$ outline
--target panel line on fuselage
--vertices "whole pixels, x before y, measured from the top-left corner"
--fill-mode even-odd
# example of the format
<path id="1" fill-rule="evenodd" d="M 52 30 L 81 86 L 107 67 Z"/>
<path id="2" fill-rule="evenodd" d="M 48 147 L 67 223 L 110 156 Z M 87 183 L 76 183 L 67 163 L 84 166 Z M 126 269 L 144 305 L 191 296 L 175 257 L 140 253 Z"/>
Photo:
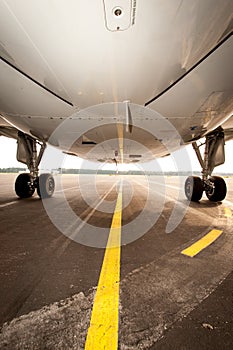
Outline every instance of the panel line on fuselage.
<path id="1" fill-rule="evenodd" d="M 59 99 L 73 107 L 74 107 L 73 103 L 65 99 L 59 95 L 42 84 L 36 80 L 20 69 L 7 60 L 1 56 L 0 55 L 0 59 L 5 63 L 18 72 L 30 80 L 34 83 L 36 84 L 51 94 Z"/>
<path id="2" fill-rule="evenodd" d="M 147 106 L 156 100 L 163 95 L 177 84 L 190 73 L 204 61 L 213 53 L 220 47 L 228 40 L 230 39 L 233 33 L 232 31 L 225 37 L 212 49 L 203 57 L 195 64 L 182 75 L 170 85 L 154 97 L 148 101 L 144 104 L 145 108 Z"/>

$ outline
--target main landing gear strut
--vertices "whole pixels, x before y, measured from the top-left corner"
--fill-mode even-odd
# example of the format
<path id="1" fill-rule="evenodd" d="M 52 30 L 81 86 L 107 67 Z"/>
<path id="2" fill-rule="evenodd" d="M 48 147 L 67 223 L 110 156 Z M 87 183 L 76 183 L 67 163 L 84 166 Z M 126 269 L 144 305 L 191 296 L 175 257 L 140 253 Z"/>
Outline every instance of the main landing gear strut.
<path id="1" fill-rule="evenodd" d="M 27 198 L 31 197 L 34 193 L 36 188 L 38 195 L 42 198 L 47 198 L 52 196 L 55 188 L 55 184 L 54 179 L 52 175 L 47 173 L 47 174 L 44 173 L 39 176 L 39 165 L 46 147 L 46 143 L 40 143 L 36 140 L 29 136 L 19 131 L 18 135 L 18 139 L 17 160 L 27 165 L 30 173 L 23 173 L 18 176 L 15 183 L 15 191 L 17 195 L 21 198 Z M 37 148 L 38 144 L 40 146 L 40 150 L 37 154 Z"/>
<path id="2" fill-rule="evenodd" d="M 195 176 L 190 176 L 186 179 L 185 186 L 185 193 L 188 200 L 195 201 L 199 201 L 205 191 L 207 198 L 211 201 L 216 202 L 221 201 L 225 198 L 227 191 L 226 184 L 223 178 L 216 176 L 211 176 L 213 170 L 216 166 L 224 163 L 225 161 L 224 144 L 225 146 L 224 138 L 224 134 L 223 129 L 220 127 L 214 131 L 210 133 L 206 136 L 206 140 L 204 144 L 205 146 L 204 157 L 203 159 L 199 149 L 203 144 L 198 146 L 196 142 L 193 142 L 192 145 L 195 151 L 200 164 L 202 168 L 202 178 Z"/>

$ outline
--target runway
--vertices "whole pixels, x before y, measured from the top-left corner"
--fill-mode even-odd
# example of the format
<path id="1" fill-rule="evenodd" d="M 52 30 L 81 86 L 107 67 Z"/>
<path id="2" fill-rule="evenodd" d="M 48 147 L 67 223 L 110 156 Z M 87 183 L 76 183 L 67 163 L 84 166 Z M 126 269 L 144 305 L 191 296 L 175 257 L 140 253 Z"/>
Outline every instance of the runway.
<path id="1" fill-rule="evenodd" d="M 184 195 L 182 177 L 137 176 L 77 175 L 55 175 L 56 191 L 53 197 L 42 201 L 35 194 L 31 199 L 21 200 L 17 199 L 13 188 L 16 175 L 0 174 L 1 247 L 0 252 L 0 322 L 1 328 L 0 349 L 97 349 L 93 342 L 101 341 L 107 331 L 115 342 L 109 349 L 197 349 L 197 338 L 202 349 L 230 349 L 233 345 L 232 289 L 233 253 L 233 235 L 232 220 L 233 198 L 233 178 L 227 178 L 228 194 L 223 203 L 211 203 L 204 195 L 200 203 L 188 203 Z M 105 298 L 103 290 L 109 287 L 107 306 L 102 308 L 97 305 L 97 316 L 93 316 L 97 298 Z M 200 248 L 193 257 L 185 253 L 198 241 Z M 205 245 L 201 239 L 217 232 L 217 236 Z"/>

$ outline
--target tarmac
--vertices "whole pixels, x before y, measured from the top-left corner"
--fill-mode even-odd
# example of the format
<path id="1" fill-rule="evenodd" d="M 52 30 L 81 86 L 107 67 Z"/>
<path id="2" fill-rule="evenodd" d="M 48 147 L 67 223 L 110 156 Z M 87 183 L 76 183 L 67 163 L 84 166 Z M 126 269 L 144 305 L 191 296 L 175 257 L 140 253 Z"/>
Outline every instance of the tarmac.
<path id="1" fill-rule="evenodd" d="M 189 203 L 184 194 L 182 177 L 141 176 L 75 175 L 55 175 L 56 190 L 52 198 L 40 200 L 36 194 L 32 198 L 19 200 L 14 193 L 15 174 L 0 174 L 0 213 L 1 217 L 0 240 L 0 349 L 88 349 L 87 340 L 90 324 L 103 270 L 110 271 L 103 278 L 106 285 L 110 275 L 119 272 L 119 296 L 113 291 L 115 304 L 110 305 L 117 313 L 118 328 L 111 327 L 117 338 L 117 349 L 191 349 L 233 349 L 233 231 L 232 220 L 233 198 L 233 178 L 226 178 L 228 189 L 227 198 L 221 203 L 212 203 L 204 196 L 199 203 Z M 121 243 L 117 251 L 121 255 L 118 264 L 111 255 L 105 262 L 107 243 L 112 230 L 120 232 Z M 211 232 L 220 234 L 215 240 L 204 246 L 192 257 L 183 253 Z M 100 324 L 111 329 L 110 307 Z M 116 209 L 119 198 L 119 193 L 123 193 L 120 208 Z M 112 350 L 116 349 L 110 345 L 105 349 Z"/>

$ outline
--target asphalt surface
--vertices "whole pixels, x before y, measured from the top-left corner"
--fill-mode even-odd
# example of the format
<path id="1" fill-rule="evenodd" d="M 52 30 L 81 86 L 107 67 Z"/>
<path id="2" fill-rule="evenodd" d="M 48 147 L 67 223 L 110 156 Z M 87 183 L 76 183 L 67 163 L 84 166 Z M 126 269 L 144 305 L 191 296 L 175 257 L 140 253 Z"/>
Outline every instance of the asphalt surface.
<path id="1" fill-rule="evenodd" d="M 233 179 L 227 177 L 228 191 L 226 200 L 221 203 L 211 203 L 205 197 L 198 203 L 188 203 L 183 194 L 183 178 L 173 177 L 162 178 L 154 176 L 147 178 L 140 176 L 82 176 L 56 175 L 57 188 L 53 198 L 42 201 L 35 194 L 32 198 L 24 200 L 17 199 L 14 193 L 14 181 L 16 176 L 11 174 L 0 174 L 0 213 L 1 217 L 0 238 L 0 349 L 84 349 L 94 297 L 102 265 L 106 242 L 111 224 L 119 187 L 119 181 L 123 184 L 122 236 L 121 259 L 120 305 L 119 349 L 233 349 L 233 236 L 232 219 L 233 197 Z M 212 228 L 223 231 L 219 238 L 193 258 L 183 255 L 181 251 L 207 234 Z"/>

